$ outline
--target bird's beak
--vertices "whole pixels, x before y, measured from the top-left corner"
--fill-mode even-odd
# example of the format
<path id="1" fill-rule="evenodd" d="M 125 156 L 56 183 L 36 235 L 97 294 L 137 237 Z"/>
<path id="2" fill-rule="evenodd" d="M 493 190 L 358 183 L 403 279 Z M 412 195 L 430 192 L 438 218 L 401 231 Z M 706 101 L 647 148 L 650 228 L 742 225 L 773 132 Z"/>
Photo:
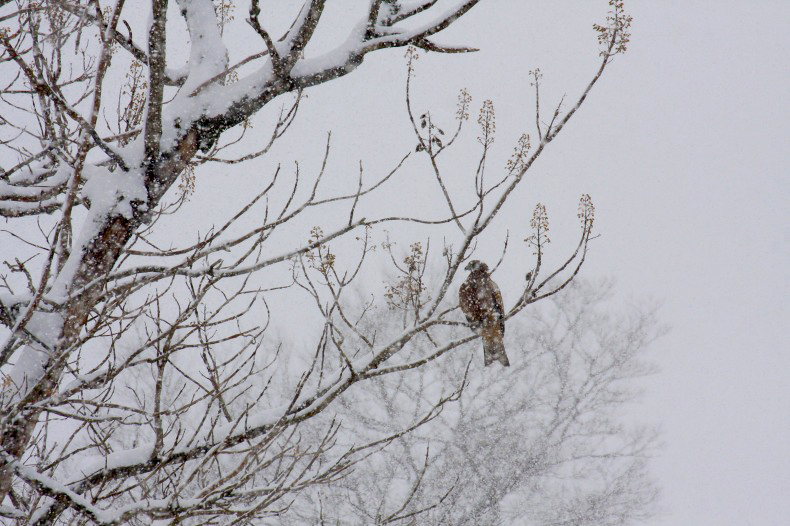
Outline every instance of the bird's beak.
<path id="1" fill-rule="evenodd" d="M 472 264 L 472 262 L 470 262 L 465 266 L 465 270 L 467 271 L 471 270 Z"/>

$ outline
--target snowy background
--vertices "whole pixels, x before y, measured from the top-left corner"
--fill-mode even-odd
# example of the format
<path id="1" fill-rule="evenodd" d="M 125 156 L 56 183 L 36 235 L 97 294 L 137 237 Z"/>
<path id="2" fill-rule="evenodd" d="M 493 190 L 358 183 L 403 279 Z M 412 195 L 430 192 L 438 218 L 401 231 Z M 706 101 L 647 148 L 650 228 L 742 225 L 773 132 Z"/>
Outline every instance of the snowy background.
<path id="1" fill-rule="evenodd" d="M 790 317 L 790 224 L 788 220 L 790 141 L 790 2 L 628 0 L 626 9 L 634 18 L 631 44 L 625 56 L 618 56 L 578 113 L 537 162 L 525 182 L 481 242 L 477 256 L 496 261 L 507 231 L 514 236 L 509 255 L 496 275 L 508 304 L 508 283 L 522 284 L 529 249 L 520 242 L 536 202 L 546 203 L 552 226 L 551 259 L 566 256 L 578 240 L 576 209 L 580 194 L 589 192 L 596 206 L 596 239 L 582 271 L 583 278 L 614 277 L 622 303 L 656 302 L 670 333 L 654 344 L 651 355 L 661 372 L 645 380 L 645 397 L 632 413 L 636 421 L 660 424 L 664 445 L 652 465 L 662 487 L 661 513 L 650 525 L 785 526 L 790 519 L 790 347 L 786 341 Z M 466 88 L 474 97 L 467 135 L 476 135 L 476 112 L 483 100 L 492 99 L 497 111 L 497 152 L 490 165 L 503 166 L 522 132 L 534 133 L 534 94 L 528 71 L 537 67 L 542 71 L 541 100 L 547 116 L 563 95 L 574 102 L 598 66 L 597 46 L 591 24 L 604 21 L 606 0 L 529 1 L 488 0 L 435 39 L 439 42 L 480 47 L 476 54 L 420 55 L 414 86 L 415 113 L 430 110 L 450 126 L 459 89 Z M 219 219 L 206 210 L 236 207 L 265 183 L 276 165 L 299 160 L 306 173 L 314 174 L 320 164 L 328 132 L 333 132 L 327 179 L 333 194 L 355 188 L 361 160 L 371 181 L 387 173 L 415 143 L 404 109 L 405 60 L 400 49 L 373 53 L 353 74 L 309 90 L 294 126 L 268 156 L 238 168 L 203 166 L 183 224 L 203 231 Z M 436 202 L 436 185 L 424 162 L 414 162 L 374 206 L 381 215 L 397 199 L 399 211 Z M 331 2 L 314 45 L 341 42 L 358 16 L 360 0 Z M 273 27 L 287 26 L 293 12 L 264 1 L 262 18 Z M 249 33 L 227 36 L 234 60 L 249 54 Z M 275 104 L 253 118 L 254 129 L 267 137 Z M 448 168 L 471 177 L 475 153 L 466 158 L 456 156 Z M 423 240 L 419 226 L 405 226 L 398 231 L 402 239 Z M 187 49 L 168 49 L 172 61 L 186 60 Z M 234 16 L 247 16 L 240 6 Z"/>
<path id="2" fill-rule="evenodd" d="M 581 193 L 591 193 L 597 208 L 597 231 L 603 235 L 594 242 L 583 277 L 615 277 L 623 301 L 657 300 L 670 333 L 654 345 L 652 355 L 662 371 L 647 380 L 645 402 L 634 410 L 634 419 L 660 423 L 665 445 L 652 466 L 663 488 L 662 513 L 651 525 L 781 526 L 790 518 L 790 390 L 787 379 L 790 362 L 787 340 L 790 249 L 788 158 L 790 130 L 790 3 L 785 0 L 754 2 L 629 0 L 627 8 L 634 18 L 632 43 L 626 56 L 618 57 L 578 114 L 540 160 L 515 201 L 524 201 L 497 218 L 499 238 L 489 233 L 491 248 L 497 254 L 506 229 L 523 231 L 536 201 L 546 203 L 552 220 L 552 248 L 562 256 L 576 239 L 576 204 Z M 492 99 L 497 109 L 497 140 L 503 164 L 521 132 L 534 133 L 534 99 L 527 72 L 538 66 L 544 75 L 541 96 L 547 112 L 565 94 L 574 101 L 597 66 L 596 45 L 591 23 L 601 21 L 607 8 L 605 1 L 526 2 L 522 0 L 497 0 L 478 6 L 437 41 L 481 47 L 474 55 L 425 55 L 418 61 L 414 92 L 418 112 L 427 107 L 451 118 L 458 90 L 465 87 L 473 96 L 473 119 L 483 99 Z M 216 174 L 200 179 L 192 202 L 198 218 L 202 202 L 222 203 L 224 189 L 248 184 L 254 171 L 290 158 L 318 164 L 328 130 L 333 132 L 329 174 L 355 174 L 360 159 L 376 178 L 392 167 L 412 139 L 403 109 L 404 66 L 403 49 L 372 54 L 355 73 L 310 91 L 291 134 L 304 139 L 285 142 L 257 167 L 232 177 L 218 167 Z M 327 15 L 337 17 L 336 32 L 316 35 L 334 43 L 345 35 L 344 17 L 353 11 L 341 1 Z M 497 281 L 520 280 L 521 264 L 511 256 L 497 274 Z M 418 209 L 422 197 L 409 186 L 428 176 L 416 171 L 400 187 Z M 264 115 L 252 121 L 265 131 Z M 459 158 L 458 169 L 473 173 Z"/>

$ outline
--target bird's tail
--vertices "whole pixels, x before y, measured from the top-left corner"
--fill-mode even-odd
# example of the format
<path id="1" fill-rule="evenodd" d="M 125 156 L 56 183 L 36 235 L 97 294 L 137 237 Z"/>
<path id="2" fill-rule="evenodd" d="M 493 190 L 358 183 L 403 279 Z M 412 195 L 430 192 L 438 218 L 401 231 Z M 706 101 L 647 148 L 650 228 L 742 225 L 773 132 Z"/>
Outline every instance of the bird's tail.
<path id="1" fill-rule="evenodd" d="M 510 365 L 505 350 L 503 340 L 503 336 L 497 325 L 492 327 L 484 327 L 481 332 L 481 338 L 483 343 L 484 365 L 489 366 L 495 361 L 499 361 L 502 365 L 506 367 Z"/>

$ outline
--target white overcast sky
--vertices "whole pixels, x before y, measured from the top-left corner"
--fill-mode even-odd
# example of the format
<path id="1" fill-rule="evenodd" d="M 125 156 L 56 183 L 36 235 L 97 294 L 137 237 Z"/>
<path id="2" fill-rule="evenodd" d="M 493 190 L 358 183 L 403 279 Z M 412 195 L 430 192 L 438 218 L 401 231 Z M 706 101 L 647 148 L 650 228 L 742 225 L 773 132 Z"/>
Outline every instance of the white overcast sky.
<path id="1" fill-rule="evenodd" d="M 672 332 L 657 344 L 654 355 L 662 371 L 649 381 L 645 413 L 661 422 L 666 446 L 653 465 L 663 487 L 664 516 L 651 523 L 661 525 L 777 526 L 790 524 L 790 347 L 788 343 L 790 275 L 790 177 L 790 1 L 627 1 L 635 20 L 630 51 L 615 63 L 545 165 L 536 167 L 541 184 L 570 187 L 569 194 L 591 193 L 598 207 L 601 237 L 592 255 L 587 275 L 615 275 L 621 292 L 652 296 L 663 302 L 662 315 Z M 579 36 L 590 38 L 585 26 L 604 2 L 580 1 L 561 2 L 491 2 L 465 21 L 476 42 L 485 49 L 475 60 L 495 62 L 505 80 L 493 96 L 502 108 L 526 89 L 520 71 L 539 65 L 547 78 L 561 75 L 563 89 L 574 95 L 590 67 Z"/>
<path id="2" fill-rule="evenodd" d="M 662 318 L 672 329 L 652 352 L 662 371 L 648 382 L 643 419 L 661 422 L 665 446 L 653 465 L 663 487 L 663 515 L 650 523 L 657 525 L 783 526 L 790 522 L 790 350 L 788 343 L 790 275 L 790 180 L 790 1 L 627 1 L 634 20 L 632 46 L 612 67 L 577 117 L 537 165 L 528 189 L 522 189 L 528 212 L 538 199 L 547 203 L 551 216 L 573 216 L 579 194 L 591 193 L 598 209 L 600 238 L 593 249 L 586 276 L 615 276 L 621 294 L 637 298 L 650 297 L 662 302 Z M 470 43 L 483 49 L 476 55 L 424 57 L 418 62 L 417 91 L 426 101 L 453 100 L 459 87 L 467 87 L 475 97 L 475 109 L 484 97 L 496 103 L 499 136 L 505 156 L 521 131 L 534 132 L 528 70 L 540 66 L 544 75 L 544 103 L 577 96 L 595 66 L 595 40 L 590 26 L 607 9 L 604 1 L 527 2 L 494 0 L 476 7 L 459 26 L 441 37 L 442 42 Z M 332 109 L 312 114 L 308 105 L 304 117 L 323 128 L 344 112 L 363 113 L 364 137 L 376 136 L 375 116 L 383 105 L 402 103 L 385 97 L 402 89 L 402 62 L 390 56 L 371 60 L 343 81 L 316 92 L 314 104 L 333 102 Z M 334 126 L 338 141 L 366 145 L 352 127 Z M 525 210 L 513 210 L 502 220 L 525 224 Z M 557 217 L 555 248 L 562 242 L 563 221 Z M 397 85 L 396 89 L 375 88 L 376 83 Z"/>
<path id="3" fill-rule="evenodd" d="M 662 319 L 672 329 L 650 352 L 661 371 L 645 381 L 646 397 L 633 418 L 660 424 L 665 445 L 652 465 L 662 487 L 662 515 L 649 522 L 656 526 L 785 526 L 790 524 L 790 271 L 790 0 L 626 0 L 627 10 L 633 15 L 632 42 L 626 55 L 617 58 L 577 115 L 536 164 L 525 186 L 497 219 L 482 249 L 489 245 L 496 257 L 506 229 L 520 236 L 536 202 L 546 203 L 552 220 L 552 249 L 562 256 L 576 240 L 576 204 L 581 193 L 590 193 L 597 207 L 596 227 L 599 233 L 582 274 L 588 278 L 615 277 L 623 301 L 658 300 Z M 607 9 L 607 0 L 485 0 L 437 40 L 480 47 L 478 54 L 421 56 L 415 83 L 418 112 L 428 107 L 451 120 L 458 90 L 465 86 L 473 96 L 473 122 L 482 99 L 493 99 L 497 110 L 497 144 L 502 165 L 522 131 L 534 134 L 533 94 L 527 71 L 539 66 L 544 74 L 541 98 L 546 109 L 563 95 L 574 101 L 597 67 L 597 44 L 590 24 L 601 21 Z M 356 163 L 361 159 L 374 177 L 387 170 L 413 143 L 403 111 L 404 62 L 402 49 L 372 54 L 356 72 L 311 91 L 289 136 L 298 137 L 243 173 L 202 174 L 193 203 L 195 223 L 206 218 L 204 198 L 215 206 L 250 181 L 250 174 L 297 158 L 314 167 L 319 163 L 327 130 L 332 132 L 334 150 L 329 166 L 340 180 L 346 171 L 352 188 L 356 185 Z M 363 0 L 334 0 L 326 19 L 334 29 L 318 36 L 327 42 L 340 41 Z M 509 278 L 520 286 L 527 263 L 518 260 L 518 246 L 496 276 L 506 296 Z M 284 21 L 293 14 L 278 0 L 261 1 L 265 16 Z M 260 47 L 249 31 L 235 40 L 238 48 Z M 472 156 L 455 160 L 457 171 L 473 175 Z M 407 194 L 417 208 L 431 196 L 412 189 Z M 419 163 L 410 167 L 410 184 L 420 184 Z M 267 131 L 262 115 L 253 128 Z M 247 16 L 240 6 L 236 18 Z"/>
<path id="4" fill-rule="evenodd" d="M 579 194 L 590 193 L 596 205 L 599 237 L 582 274 L 587 277 L 615 276 L 623 301 L 652 299 L 662 303 L 661 317 L 672 331 L 655 345 L 652 355 L 662 371 L 646 381 L 646 397 L 635 418 L 660 424 L 665 445 L 653 465 L 663 489 L 662 514 L 650 525 L 784 526 L 790 523 L 790 351 L 788 342 L 790 275 L 790 223 L 787 210 L 790 199 L 790 0 L 710 1 L 629 0 L 626 7 L 634 17 L 629 53 L 617 59 L 582 109 L 535 166 L 532 176 L 484 242 L 497 252 L 506 229 L 520 235 L 536 202 L 546 202 L 552 219 L 553 249 L 563 255 L 576 236 L 575 212 Z M 473 117 L 482 100 L 490 97 L 497 107 L 497 144 L 503 164 L 521 131 L 534 134 L 533 97 L 527 71 L 539 66 L 544 74 L 541 98 L 546 108 L 565 94 L 574 101 L 597 66 L 597 48 L 591 24 L 602 20 L 607 9 L 606 0 L 541 1 L 487 0 L 439 38 L 440 42 L 474 45 L 482 49 L 473 55 L 424 56 L 419 60 L 415 91 L 419 108 L 430 107 L 451 117 L 458 89 L 465 87 L 475 96 Z M 353 174 L 360 159 L 378 175 L 412 143 L 403 111 L 404 50 L 375 53 L 352 75 L 311 90 L 292 133 L 301 139 L 272 152 L 269 165 L 295 158 L 318 162 L 326 132 L 332 130 L 334 150 L 329 169 Z M 317 35 L 329 42 L 341 39 L 356 1 L 330 3 L 329 32 Z M 197 204 L 203 191 L 215 204 L 245 179 L 218 171 L 231 185 L 199 181 Z M 496 277 L 505 291 L 509 277 L 520 285 L 526 264 L 512 257 Z M 264 14 L 274 26 L 281 4 L 263 1 Z M 472 156 L 456 161 L 459 172 L 473 173 Z M 412 190 L 409 195 L 417 207 L 426 196 Z"/>

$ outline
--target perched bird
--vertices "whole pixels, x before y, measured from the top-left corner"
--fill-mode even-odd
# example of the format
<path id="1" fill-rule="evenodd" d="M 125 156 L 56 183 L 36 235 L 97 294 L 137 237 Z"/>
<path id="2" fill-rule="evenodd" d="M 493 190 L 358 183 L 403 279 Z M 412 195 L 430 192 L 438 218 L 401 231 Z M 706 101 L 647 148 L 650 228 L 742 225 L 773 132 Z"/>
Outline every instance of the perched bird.
<path id="1" fill-rule="evenodd" d="M 499 288 L 490 277 L 488 266 L 483 262 L 476 260 L 471 260 L 465 269 L 471 271 L 469 275 L 459 290 L 459 306 L 474 329 L 479 331 L 483 342 L 484 362 L 485 366 L 492 364 L 496 359 L 504 366 L 509 366 L 509 361 L 506 354 L 503 341 L 505 327 L 504 320 L 504 310 L 502 298 Z"/>

